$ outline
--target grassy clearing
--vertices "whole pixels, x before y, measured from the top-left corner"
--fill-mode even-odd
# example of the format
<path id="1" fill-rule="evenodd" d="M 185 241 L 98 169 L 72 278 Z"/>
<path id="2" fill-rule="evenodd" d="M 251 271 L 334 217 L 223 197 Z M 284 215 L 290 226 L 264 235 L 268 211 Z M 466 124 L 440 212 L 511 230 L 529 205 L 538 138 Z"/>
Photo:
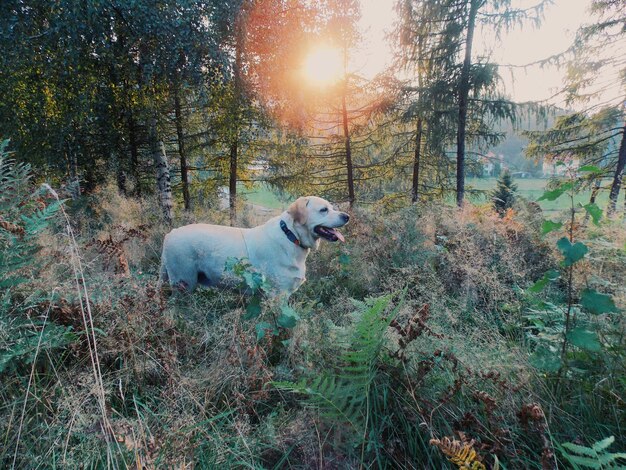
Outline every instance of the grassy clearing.
<path id="1" fill-rule="evenodd" d="M 256 183 L 251 189 L 247 188 L 242 185 L 237 189 L 245 198 L 247 202 L 271 209 L 278 209 L 283 211 L 294 198 L 289 198 L 286 200 L 279 195 L 274 191 L 265 183 Z"/>
<path id="2" fill-rule="evenodd" d="M 259 183 L 249 189 L 242 186 L 240 190 L 249 203 L 273 209 L 284 209 L 293 198 L 283 201 L 267 184 Z M 518 185 L 518 194 L 530 201 L 536 201 L 544 192 L 549 179 L 537 178 L 516 179 L 514 183 Z M 476 203 L 486 202 L 489 197 L 488 193 L 495 188 L 497 178 L 468 178 L 466 182 L 468 191 L 476 191 L 470 198 Z M 557 219 L 567 217 L 566 211 L 569 206 L 569 201 L 565 198 L 560 198 L 554 201 L 539 201 L 540 206 L 549 218 Z M 608 203 L 608 186 L 610 181 L 606 180 L 603 185 L 604 189 L 599 192 L 596 203 L 604 209 Z M 575 197 L 575 204 L 587 204 L 591 193 L 590 189 L 578 193 Z M 453 203 L 453 197 L 450 197 L 449 203 Z"/>

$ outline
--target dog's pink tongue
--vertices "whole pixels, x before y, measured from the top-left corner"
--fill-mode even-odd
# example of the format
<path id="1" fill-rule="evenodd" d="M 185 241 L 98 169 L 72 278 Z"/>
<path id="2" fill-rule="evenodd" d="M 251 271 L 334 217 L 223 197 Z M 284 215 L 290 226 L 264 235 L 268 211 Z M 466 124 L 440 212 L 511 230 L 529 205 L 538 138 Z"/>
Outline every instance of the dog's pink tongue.
<path id="1" fill-rule="evenodd" d="M 334 233 L 341 242 L 345 242 L 345 238 L 344 237 L 341 233 L 340 231 L 336 230 L 335 229 Z"/>

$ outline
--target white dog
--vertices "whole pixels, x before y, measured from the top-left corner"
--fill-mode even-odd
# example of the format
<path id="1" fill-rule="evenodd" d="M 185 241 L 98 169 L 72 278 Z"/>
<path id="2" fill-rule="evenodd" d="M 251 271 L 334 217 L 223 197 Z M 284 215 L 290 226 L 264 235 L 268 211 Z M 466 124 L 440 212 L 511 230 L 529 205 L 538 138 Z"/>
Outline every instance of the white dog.
<path id="1" fill-rule="evenodd" d="M 271 219 L 264 224 L 250 229 L 203 224 L 193 224 L 172 230 L 164 239 L 161 269 L 161 280 L 181 289 L 193 290 L 198 283 L 205 285 L 219 285 L 223 279 L 226 260 L 230 258 L 247 258 L 253 267 L 262 272 L 279 293 L 287 296 L 296 291 L 305 280 L 306 270 L 305 262 L 311 248 L 317 249 L 321 238 L 330 241 L 344 240 L 344 236 L 335 228 L 344 226 L 349 220 L 348 214 L 334 210 L 329 202 L 321 198 L 312 196 L 299 198 L 282 214 Z"/>

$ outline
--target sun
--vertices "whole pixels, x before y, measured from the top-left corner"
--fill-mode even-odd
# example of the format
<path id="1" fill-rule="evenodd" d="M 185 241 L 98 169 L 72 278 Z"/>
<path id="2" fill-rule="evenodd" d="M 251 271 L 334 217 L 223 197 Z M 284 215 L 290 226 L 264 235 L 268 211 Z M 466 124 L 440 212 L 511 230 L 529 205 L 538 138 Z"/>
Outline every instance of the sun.
<path id="1" fill-rule="evenodd" d="M 311 50 L 305 59 L 303 65 L 302 72 L 307 81 L 312 85 L 322 87 L 331 85 L 339 81 L 344 76 L 344 69 L 342 55 L 339 49 L 329 46 L 323 45 Z"/>

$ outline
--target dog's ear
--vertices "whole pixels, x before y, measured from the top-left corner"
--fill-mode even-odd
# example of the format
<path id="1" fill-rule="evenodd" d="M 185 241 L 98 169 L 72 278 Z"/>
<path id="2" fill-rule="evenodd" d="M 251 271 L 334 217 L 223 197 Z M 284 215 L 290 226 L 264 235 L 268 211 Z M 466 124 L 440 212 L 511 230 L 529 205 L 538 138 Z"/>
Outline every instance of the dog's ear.
<path id="1" fill-rule="evenodd" d="M 287 211 L 292 217 L 296 223 L 303 224 L 307 223 L 308 217 L 308 212 L 307 208 L 308 202 L 308 198 L 304 197 L 300 197 L 293 203 L 288 207 Z"/>

